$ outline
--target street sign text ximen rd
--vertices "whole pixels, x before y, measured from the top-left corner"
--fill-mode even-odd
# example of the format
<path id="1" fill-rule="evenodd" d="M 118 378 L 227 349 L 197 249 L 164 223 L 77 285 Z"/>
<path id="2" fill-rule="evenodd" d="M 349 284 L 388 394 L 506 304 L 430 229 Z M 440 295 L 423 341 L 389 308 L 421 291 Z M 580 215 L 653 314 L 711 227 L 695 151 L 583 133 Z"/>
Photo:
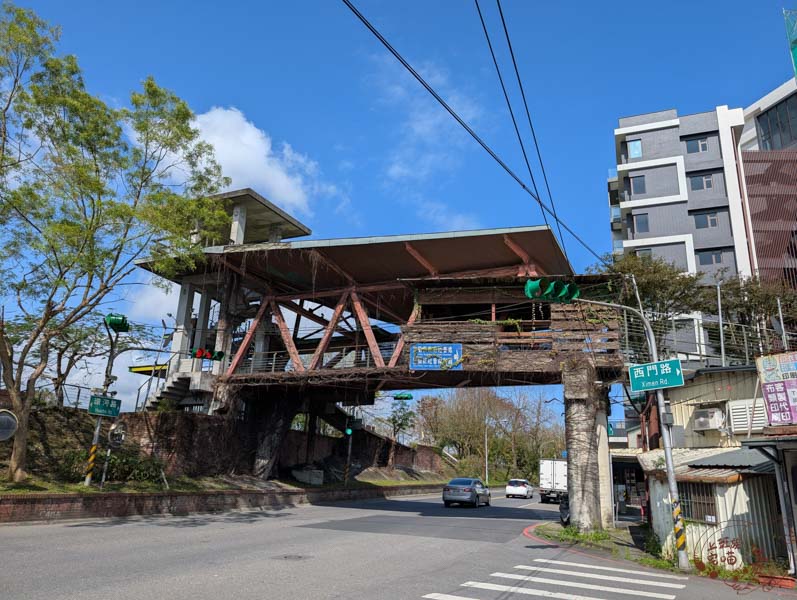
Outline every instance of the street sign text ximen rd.
<path id="1" fill-rule="evenodd" d="M 633 392 L 641 392 L 674 387 L 679 387 L 684 385 L 684 379 L 680 359 L 671 359 L 645 364 L 629 366 L 629 375 L 631 390 Z"/>

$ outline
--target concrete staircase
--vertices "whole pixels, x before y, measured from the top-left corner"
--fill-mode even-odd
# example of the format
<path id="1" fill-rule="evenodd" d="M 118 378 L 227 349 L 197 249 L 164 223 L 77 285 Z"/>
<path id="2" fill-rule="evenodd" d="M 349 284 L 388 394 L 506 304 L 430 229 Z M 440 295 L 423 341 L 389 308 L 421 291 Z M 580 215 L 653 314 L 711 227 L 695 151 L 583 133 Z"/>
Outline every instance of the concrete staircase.
<path id="1" fill-rule="evenodd" d="M 187 399 L 194 399 L 195 393 L 212 394 L 216 377 L 209 372 L 189 371 L 176 371 L 171 373 L 155 392 L 150 395 L 145 404 L 145 410 L 156 410 L 160 403 L 166 400 L 173 401 L 178 405 Z"/>
<path id="2" fill-rule="evenodd" d="M 159 389 L 146 400 L 145 410 L 157 410 L 159 403 L 165 400 L 174 400 L 177 404 L 190 393 L 191 381 L 191 373 L 176 372 L 169 375 L 161 388 Z"/>

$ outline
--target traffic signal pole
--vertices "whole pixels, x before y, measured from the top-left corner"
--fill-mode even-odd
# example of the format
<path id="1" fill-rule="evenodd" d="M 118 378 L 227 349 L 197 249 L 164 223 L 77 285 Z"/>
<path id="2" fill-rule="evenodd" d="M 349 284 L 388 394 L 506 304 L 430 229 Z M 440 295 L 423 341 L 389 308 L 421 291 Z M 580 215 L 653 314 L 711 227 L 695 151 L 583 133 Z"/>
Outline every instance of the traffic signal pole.
<path id="1" fill-rule="evenodd" d="M 686 536 L 679 498 L 672 455 L 672 442 L 670 424 L 664 423 L 665 405 L 662 388 L 656 390 L 657 405 L 662 427 L 666 470 L 668 485 L 672 506 L 673 528 L 676 544 L 679 570 L 687 571 L 691 569 L 686 548 Z M 656 341 L 651 324 L 641 311 L 627 306 L 612 303 L 579 299 L 575 300 L 582 303 L 630 311 L 641 319 L 643 324 L 652 362 L 659 361 Z"/>

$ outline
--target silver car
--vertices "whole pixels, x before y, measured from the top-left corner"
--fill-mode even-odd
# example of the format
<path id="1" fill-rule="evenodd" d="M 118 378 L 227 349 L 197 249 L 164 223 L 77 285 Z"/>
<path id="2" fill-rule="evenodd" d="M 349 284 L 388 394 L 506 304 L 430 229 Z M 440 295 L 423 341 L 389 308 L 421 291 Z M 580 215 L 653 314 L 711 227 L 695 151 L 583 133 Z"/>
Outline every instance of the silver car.
<path id="1" fill-rule="evenodd" d="M 486 487 L 481 480 L 470 478 L 457 478 L 452 480 L 444 487 L 442 496 L 445 507 L 448 507 L 455 503 L 470 505 L 476 507 L 482 504 L 489 506 L 491 498 L 489 488 Z"/>

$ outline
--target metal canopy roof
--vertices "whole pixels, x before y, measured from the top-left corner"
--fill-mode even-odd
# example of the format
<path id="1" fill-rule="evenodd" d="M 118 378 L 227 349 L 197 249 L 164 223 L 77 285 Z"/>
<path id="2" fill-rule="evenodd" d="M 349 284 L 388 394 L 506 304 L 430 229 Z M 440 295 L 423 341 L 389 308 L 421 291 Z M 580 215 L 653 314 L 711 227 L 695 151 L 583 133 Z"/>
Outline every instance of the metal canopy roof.
<path id="1" fill-rule="evenodd" d="M 306 240 L 291 242 L 248 244 L 207 248 L 206 253 L 224 256 L 228 260 L 237 264 L 245 260 L 247 267 L 272 271 L 286 277 L 299 287 L 331 288 L 349 283 L 340 274 L 317 264 L 311 264 L 312 250 L 333 262 L 360 284 L 364 284 L 430 276 L 430 271 L 412 254 L 413 250 L 432 266 L 439 276 L 521 265 L 523 260 L 507 245 L 507 238 L 528 254 L 530 261 L 540 274 L 572 274 L 572 270 L 549 226 L 534 226 L 496 229 L 373 237 Z"/>

